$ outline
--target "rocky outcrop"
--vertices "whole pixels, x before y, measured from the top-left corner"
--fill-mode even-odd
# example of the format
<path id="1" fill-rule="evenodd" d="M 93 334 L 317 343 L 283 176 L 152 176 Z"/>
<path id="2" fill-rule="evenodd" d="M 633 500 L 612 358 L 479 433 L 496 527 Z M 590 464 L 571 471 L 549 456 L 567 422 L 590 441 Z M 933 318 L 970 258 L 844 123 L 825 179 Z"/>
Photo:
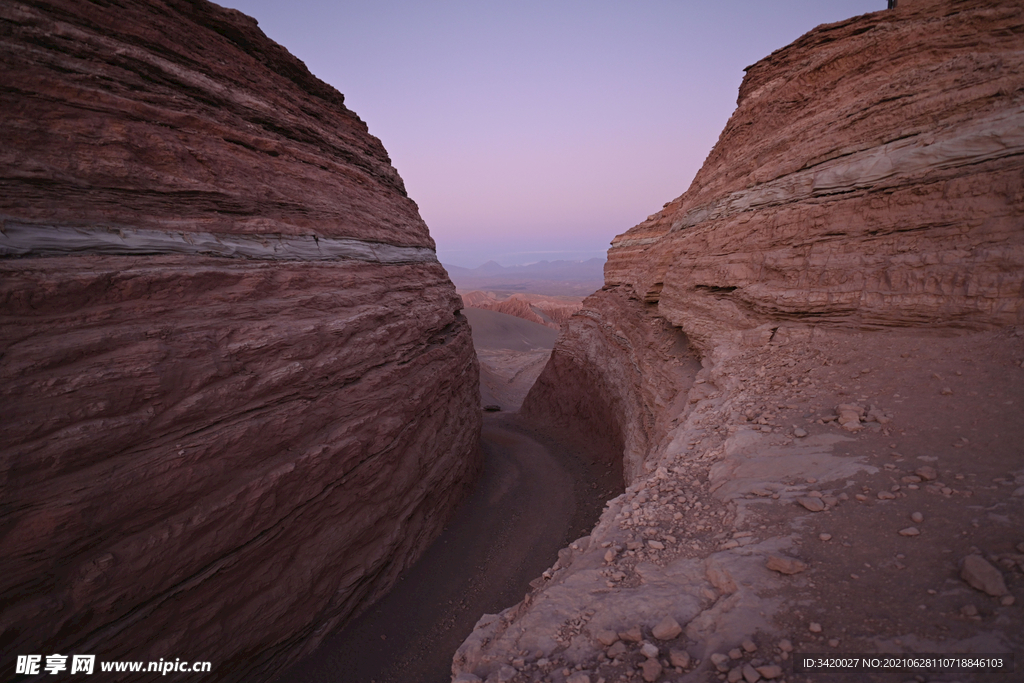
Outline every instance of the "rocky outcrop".
<path id="1" fill-rule="evenodd" d="M 521 605 L 483 619 L 455 657 L 453 672 L 513 681 L 623 679 L 703 681 L 720 674 L 734 680 L 791 675 L 794 644 L 802 652 L 1012 652 L 1021 645 L 1013 594 L 987 607 L 999 626 L 987 631 L 960 622 L 938 640 L 928 632 L 937 615 L 979 614 L 956 589 L 934 603 L 917 600 L 959 576 L 956 555 L 987 554 L 990 564 L 1014 568 L 1017 513 L 1007 514 L 1003 528 L 959 524 L 970 517 L 968 499 L 1003 510 L 1021 474 L 1018 450 L 1004 428 L 1017 421 L 1021 356 L 1024 316 L 1024 137 L 1024 65 L 1020 48 L 1024 11 L 1016 3 L 906 1 L 897 8 L 820 27 L 747 69 L 735 114 L 688 191 L 613 241 L 605 271 L 606 283 L 563 328 L 549 362 L 521 408 L 531 419 L 574 429 L 600 449 L 612 443 L 629 487 L 611 502 L 592 533 L 564 550 Z M 928 543 L 916 521 L 929 518 L 916 507 L 949 511 Z M 990 425 L 984 450 L 968 455 L 964 424 L 983 431 Z M 1007 483 L 1006 493 L 967 485 L 973 479 Z M 899 576 L 909 555 L 927 572 Z M 851 605 L 869 605 L 867 619 Z"/>
<path id="2" fill-rule="evenodd" d="M 639 409 L 613 411 L 656 442 L 666 433 L 650 427 L 688 383 L 655 379 L 680 353 L 642 359 L 651 347 L 673 348 L 672 335 L 684 335 L 706 357 L 723 344 L 768 340 L 780 326 L 892 327 L 941 325 L 978 328 L 1024 323 L 1024 176 L 1020 170 L 1024 147 L 1024 82 L 1017 36 L 1024 18 L 1016 5 L 921 2 L 890 12 L 880 12 L 824 26 L 748 68 L 736 110 L 689 190 L 639 225 L 612 240 L 604 290 L 586 300 L 582 314 L 574 317 L 525 408 L 539 417 L 568 403 L 560 389 L 593 372 L 611 401 L 642 405 L 650 417 L 643 427 Z M 653 340 L 633 331 L 645 320 L 662 327 Z M 609 371 L 628 357 L 633 373 Z M 591 370 L 559 370 L 568 363 Z M 645 445 L 626 453 L 648 453 Z M 663 385 L 663 397 L 650 388 Z"/>
<path id="3" fill-rule="evenodd" d="M 581 300 L 573 297 L 557 297 L 534 294 L 514 294 L 504 299 L 499 299 L 489 292 L 471 291 L 462 294 L 464 304 L 468 307 L 495 311 L 547 326 L 557 330 L 562 323 L 566 321 L 582 307 Z"/>
<path id="4" fill-rule="evenodd" d="M 740 90 L 738 106 L 689 191 L 613 241 L 606 270 L 606 285 L 657 305 L 658 313 L 707 349 L 719 335 L 787 322 L 838 325 L 937 325 L 983 326 L 1023 323 L 1024 245 L 1020 225 L 1024 193 L 1020 161 L 1024 146 L 1019 7 L 1010 4 L 919 2 L 819 28 L 749 68 Z"/>
<path id="5" fill-rule="evenodd" d="M 563 327 L 549 361 L 524 402 L 521 412 L 529 420 L 577 432 L 595 444 L 595 453 L 623 471 L 626 481 L 631 481 L 643 473 L 643 464 L 658 435 L 664 435 L 688 402 L 687 392 L 701 367 L 691 350 L 685 335 L 659 317 L 632 306 L 628 300 L 611 292 L 601 291 L 588 298 L 581 310 Z"/>
<path id="6" fill-rule="evenodd" d="M 476 472 L 480 423 L 477 366 L 460 298 L 434 254 L 434 244 L 383 148 L 335 90 L 318 79 L 244 15 L 210 3 L 162 0 L 117 6 L 56 0 L 4 3 L 0 44 L 0 400 L 5 406 L 0 453 L 2 559 L 0 649 L 7 654 L 92 653 L 100 660 L 208 660 L 216 680 L 264 679 L 383 593 L 441 530 Z"/>

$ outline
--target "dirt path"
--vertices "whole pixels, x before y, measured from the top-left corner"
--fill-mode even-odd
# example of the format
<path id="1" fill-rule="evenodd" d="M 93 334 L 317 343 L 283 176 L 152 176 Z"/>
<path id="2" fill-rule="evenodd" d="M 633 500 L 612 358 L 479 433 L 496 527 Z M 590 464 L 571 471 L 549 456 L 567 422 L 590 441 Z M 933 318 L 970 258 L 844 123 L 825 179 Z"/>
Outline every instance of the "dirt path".
<path id="1" fill-rule="evenodd" d="M 514 415 L 486 415 L 481 443 L 486 464 L 479 483 L 441 536 L 389 594 L 349 626 L 327 637 L 319 649 L 277 678 L 282 683 L 449 682 L 452 655 L 484 613 L 496 613 L 522 599 L 532 580 L 557 560 L 557 551 L 592 526 L 611 488 L 617 485 L 611 474 L 594 472 L 577 458 L 570 448 L 518 424 Z"/>

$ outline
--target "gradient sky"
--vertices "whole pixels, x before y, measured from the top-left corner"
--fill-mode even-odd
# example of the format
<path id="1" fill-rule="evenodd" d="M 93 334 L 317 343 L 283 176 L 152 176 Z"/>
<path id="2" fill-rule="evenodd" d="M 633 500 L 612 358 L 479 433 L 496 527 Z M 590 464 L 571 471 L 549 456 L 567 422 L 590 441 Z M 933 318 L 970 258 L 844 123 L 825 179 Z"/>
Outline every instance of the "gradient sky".
<path id="1" fill-rule="evenodd" d="M 885 8 L 887 0 L 652 0 L 440 1 L 220 0 L 256 18 L 264 32 L 306 63 L 313 73 L 345 94 L 347 103 L 383 142 L 437 243 L 439 257 L 445 263 L 473 267 L 492 259 L 506 265 L 536 261 L 603 256 L 610 240 L 685 191 L 733 111 L 744 69 L 816 26 Z"/>

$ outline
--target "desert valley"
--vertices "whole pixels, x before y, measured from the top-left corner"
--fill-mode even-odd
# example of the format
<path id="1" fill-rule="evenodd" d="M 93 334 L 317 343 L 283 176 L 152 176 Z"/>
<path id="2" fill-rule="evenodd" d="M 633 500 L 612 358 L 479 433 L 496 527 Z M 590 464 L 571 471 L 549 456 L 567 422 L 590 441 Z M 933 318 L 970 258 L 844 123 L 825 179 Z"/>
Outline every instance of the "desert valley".
<path id="1" fill-rule="evenodd" d="M 170 669 L 174 681 L 409 681 L 471 683 L 1017 681 L 1024 665 L 1024 6 L 1008 0 L 902 0 L 894 7 L 818 27 L 747 68 L 734 112 L 690 187 L 613 240 L 605 260 L 464 268 L 440 263 L 434 240 L 380 140 L 330 87 L 243 14 L 202 0 L 148 0 L 129 3 L 17 0 L 0 5 L 0 186 L 0 549 L 0 669 L 4 680 L 158 680 L 167 670 L 107 670 L 103 662 L 211 662 L 210 671 Z M 71 669 L 76 654 L 95 657 L 95 673 Z"/>

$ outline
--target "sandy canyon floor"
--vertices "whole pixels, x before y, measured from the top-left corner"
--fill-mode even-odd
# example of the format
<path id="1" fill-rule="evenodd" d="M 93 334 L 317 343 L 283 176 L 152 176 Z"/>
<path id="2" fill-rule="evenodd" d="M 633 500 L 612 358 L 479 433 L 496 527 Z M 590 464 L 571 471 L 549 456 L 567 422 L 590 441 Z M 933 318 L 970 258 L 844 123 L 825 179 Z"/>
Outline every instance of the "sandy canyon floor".
<path id="1" fill-rule="evenodd" d="M 494 311 L 467 307 L 463 312 L 469 320 L 473 331 L 474 344 L 480 364 L 482 406 L 500 406 L 503 411 L 517 411 L 548 360 L 557 335 L 557 330 L 512 316 Z"/>

